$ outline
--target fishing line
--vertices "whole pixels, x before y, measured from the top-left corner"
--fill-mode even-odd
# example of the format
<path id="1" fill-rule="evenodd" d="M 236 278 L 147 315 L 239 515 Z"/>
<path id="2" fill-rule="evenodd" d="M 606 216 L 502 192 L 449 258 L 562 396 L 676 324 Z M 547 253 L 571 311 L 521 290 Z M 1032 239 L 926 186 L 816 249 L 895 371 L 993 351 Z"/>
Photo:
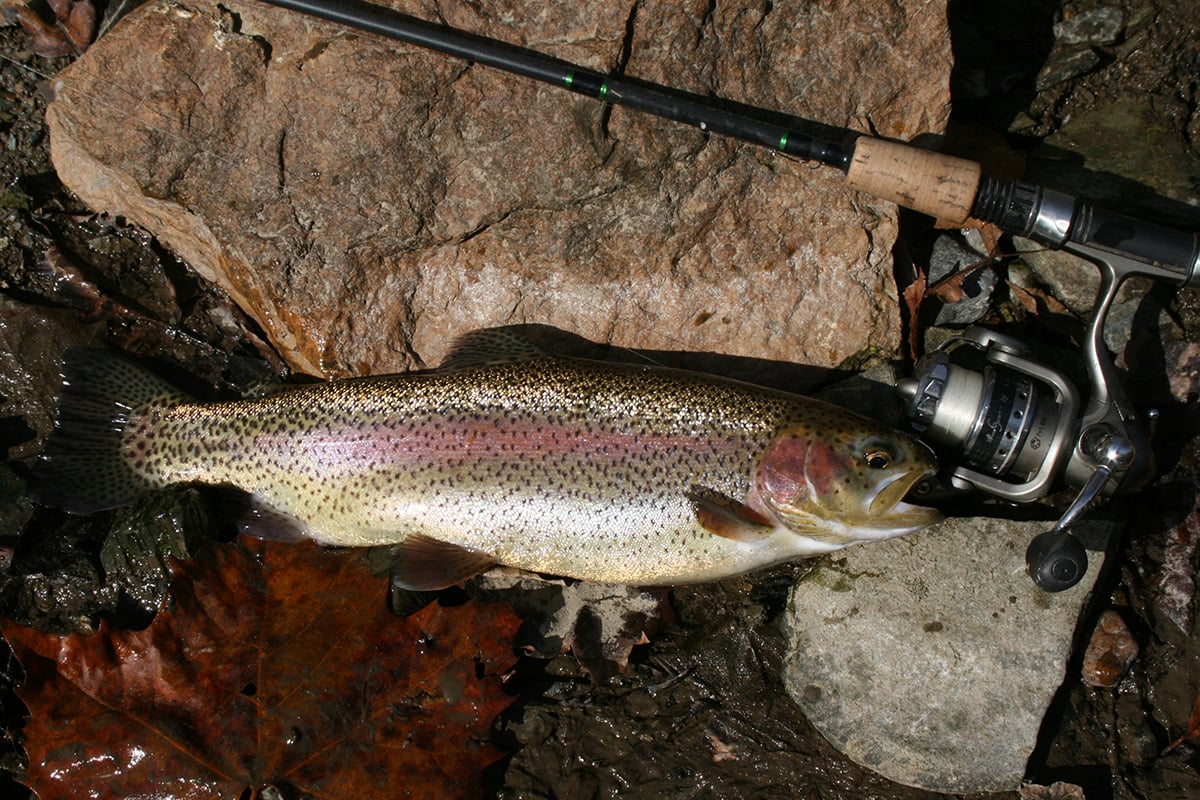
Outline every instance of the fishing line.
<path id="1" fill-rule="evenodd" d="M 128 107 L 63 82 L 59 77 L 0 53 L 0 59 L 46 82 L 51 86 L 53 98 L 73 93 L 144 129 L 177 143 L 196 147 L 198 151 L 232 172 L 252 165 L 265 172 L 278 171 L 278 161 L 252 152 L 242 154 L 240 158 L 211 147 L 211 139 L 205 140 L 180 135 L 168 127 L 176 119 L 144 102 L 146 97 L 120 85 L 114 85 L 130 102 Z M 584 305 L 603 319 L 612 316 L 620 319 L 620 306 L 635 307 L 646 313 L 646 304 L 629 296 L 626 287 L 616 287 L 618 301 L 611 305 L 598 304 L 584 293 L 565 294 L 563 298 Z M 659 326 L 649 325 L 642 328 L 641 333 L 649 333 L 660 342 L 664 350 L 689 351 L 688 342 Z M 300 193 L 304 188 L 317 186 L 315 180 L 301 170 L 290 170 L 283 173 L 280 189 L 290 194 Z M 345 213 L 364 221 L 371 220 L 368 211 L 347 202 L 321 201 L 326 213 Z M 374 51 L 388 55 L 421 53 L 403 46 L 399 50 L 371 37 L 363 37 L 360 42 Z M 749 296 L 743 293 L 744 301 L 751 304 L 768 302 L 768 294 L 763 291 L 753 292 L 753 283 L 748 279 L 740 283 L 741 288 L 752 292 Z M 80 66 L 80 61 L 72 61 L 71 69 L 95 81 L 105 80 L 100 75 Z M 136 110 L 144 110 L 161 118 L 164 127 L 158 127 L 135 115 Z M 654 362 L 650 356 L 627 347 L 611 345 L 634 354 L 639 358 Z M 804 163 L 784 152 L 772 151 L 773 155 L 783 156 L 796 164 Z M 704 147 L 712 141 L 706 131 Z M 432 244 L 449 244 L 454 241 L 438 242 L 431 239 Z M 522 305 L 530 299 L 522 292 Z"/>

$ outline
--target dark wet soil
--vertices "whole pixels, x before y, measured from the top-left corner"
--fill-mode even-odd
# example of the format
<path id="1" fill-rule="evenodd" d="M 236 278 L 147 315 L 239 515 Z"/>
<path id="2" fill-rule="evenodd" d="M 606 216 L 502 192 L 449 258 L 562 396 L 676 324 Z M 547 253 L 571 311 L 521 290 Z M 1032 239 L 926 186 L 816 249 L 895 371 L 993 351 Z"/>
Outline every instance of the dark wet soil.
<path id="1" fill-rule="evenodd" d="M 7 615 L 53 630 L 87 630 L 101 612 L 136 622 L 146 610 L 106 584 L 97 557 L 111 517 L 81 521 L 37 507 L 25 497 L 26 464 L 47 429 L 56 359 L 67 345 L 106 342 L 175 366 L 210 393 L 245 388 L 278 373 L 279 365 L 232 304 L 135 228 L 90 213 L 61 188 L 50 165 L 43 117 L 48 81 L 66 61 L 36 58 L 20 28 L 0 28 L 0 390 L 0 440 L 10 458 L 0 469 L 0 606 Z M 842 758 L 809 726 L 775 678 L 784 643 L 775 621 L 795 568 L 674 593 L 669 618 L 650 645 L 635 648 L 628 673 L 597 686 L 571 656 L 521 662 L 521 700 L 496 722 L 496 735 L 513 755 L 490 776 L 500 797 L 717 797 L 932 798 L 936 795 L 891 783 Z M 1146 100 L 1165 136 L 1196 158 L 1200 148 L 1200 9 L 1193 0 L 1055 3 L 1015 0 L 988 3 L 951 2 L 956 61 L 953 145 L 1003 170 L 1027 165 L 1046 183 L 1066 172 L 1093 189 L 1131 214 L 1158 208 L 1172 224 L 1198 226 L 1185 205 L 1124 181 L 1116 193 L 1057 143 L 1050 151 L 1043 144 L 1080 115 L 1129 99 Z M 1149 377 L 1133 393 L 1163 408 L 1173 444 L 1163 454 L 1164 477 L 1132 503 L 1137 518 L 1114 568 L 1100 587 L 1097 607 L 1121 610 L 1142 652 L 1114 689 L 1091 688 L 1077 677 L 1091 617 L 1081 623 L 1081 645 L 1028 770 L 1033 782 L 1067 781 L 1083 786 L 1090 800 L 1200 796 L 1200 742 L 1184 730 L 1200 690 L 1200 635 L 1194 585 L 1200 529 L 1194 501 L 1200 466 L 1194 396 L 1181 401 Z M 1067 47 L 1055 41 L 1053 23 L 1103 6 L 1122 9 L 1125 31 L 1112 43 Z M 19 773 L 22 708 L 11 692 L 21 670 L 0 654 L 0 768 Z M 1186 342 L 1200 342 L 1200 320 L 1193 292 L 1164 299 Z M 1047 85 L 1046 69 L 1066 74 L 1078 63 L 1091 64 L 1083 72 Z M 1164 356 L 1141 368 L 1159 374 L 1179 363 Z M 701 737 L 709 748 L 683 752 L 674 742 Z M 0 782 L 0 794 L 19 791 L 10 777 Z M 919 225 L 906 235 L 928 236 Z M 153 598 L 152 576 L 142 588 Z"/>

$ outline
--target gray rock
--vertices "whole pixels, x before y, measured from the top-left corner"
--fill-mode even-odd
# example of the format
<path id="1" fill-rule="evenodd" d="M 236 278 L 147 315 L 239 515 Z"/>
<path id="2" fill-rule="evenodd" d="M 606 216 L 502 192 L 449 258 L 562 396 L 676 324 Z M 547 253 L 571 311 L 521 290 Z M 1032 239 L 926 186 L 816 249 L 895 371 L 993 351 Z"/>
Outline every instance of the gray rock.
<path id="1" fill-rule="evenodd" d="M 1064 677 L 1076 622 L 1104 558 L 1091 551 L 1088 578 L 1063 594 L 1046 594 L 1035 587 L 1024 571 L 1024 553 L 1030 538 L 1048 528 L 1049 523 L 953 518 L 920 534 L 844 551 L 812 571 L 793 588 L 784 620 L 791 641 L 784 668 L 786 688 L 816 727 L 851 758 L 897 782 L 941 792 L 961 793 L 1010 790 L 1019 786 L 1047 706 Z M 1110 526 L 1092 521 L 1081 525 L 1086 547 L 1103 548 Z"/>
<path id="2" fill-rule="evenodd" d="M 1089 72 L 1100 64 L 1100 55 L 1090 48 L 1055 48 L 1040 71 L 1036 79 L 1036 89 L 1040 92 L 1066 82 Z"/>
<path id="3" fill-rule="evenodd" d="M 1054 36 L 1059 43 L 1071 45 L 1084 44 L 1101 46 L 1114 44 L 1120 37 L 1124 29 L 1125 21 L 1124 13 L 1121 8 L 1114 6 L 1104 6 L 1076 14 L 1054 25 Z"/>
<path id="4" fill-rule="evenodd" d="M 149 229 L 202 275 L 226 289 L 295 369 L 327 377 L 438 364 L 458 334 L 480 327 L 528 323 L 551 325 L 597 341 L 627 347 L 714 353 L 829 367 L 869 347 L 893 353 L 901 334 L 889 254 L 898 229 L 894 206 L 847 190 L 839 175 L 681 126 L 413 47 L 382 41 L 260 3 L 186 4 L 159 0 L 129 14 L 56 79 L 56 99 L 47 113 L 54 163 L 64 182 L 91 206 L 120 214 Z M 949 39 L 945 12 L 918 0 L 849 4 L 835 13 L 815 13 L 804 3 L 640 4 L 585 0 L 548 11 L 542 2 L 438 3 L 399 0 L 399 9 L 585 65 L 902 139 L 943 128 L 948 108 Z"/>
<path id="5" fill-rule="evenodd" d="M 1013 237 L 1014 248 L 1040 281 L 1069 309 L 1081 317 L 1090 315 L 1100 284 L 1099 268 L 1087 260 L 1067 252 L 1047 249 L 1044 245 L 1021 237 Z M 1149 287 L 1149 282 L 1143 278 L 1124 282 L 1109 312 L 1104 332 L 1105 343 L 1110 351 L 1120 354 L 1131 337 L 1131 325 L 1139 303 Z"/>
<path id="6" fill-rule="evenodd" d="M 1176 132 L 1163 124 L 1163 115 L 1154 109 L 1155 98 L 1122 96 L 1072 118 L 1030 155 L 1028 180 L 1075 196 L 1078 200 L 1159 223 L 1188 229 L 1200 224 L 1195 188 L 1200 178 L 1200 159 L 1182 144 Z M 1099 271 L 1090 262 L 1070 254 L 1046 249 L 1043 245 L 1014 236 L 1014 245 L 1033 272 L 1071 311 L 1083 317 L 1091 311 L 1099 284 Z M 1151 284 L 1148 279 L 1133 279 L 1123 286 L 1111 311 L 1105 331 L 1106 346 L 1115 353 L 1121 353 L 1131 338 L 1131 324 Z"/>
<path id="7" fill-rule="evenodd" d="M 1167 113 L 1156 105 L 1165 102 L 1159 97 L 1144 94 L 1124 95 L 1073 116 L 1029 155 L 1027 179 L 1123 213 L 1133 213 L 1163 224 L 1193 227 L 1200 222 L 1196 189 L 1200 174 L 1200 159 L 1181 139 L 1176 128 L 1166 123 Z"/>
<path id="8" fill-rule="evenodd" d="M 932 324 L 937 325 L 964 326 L 980 320 L 989 310 L 992 295 L 997 283 L 997 276 L 985 254 L 954 232 L 946 232 L 937 237 L 933 246 L 928 267 L 928 283 L 931 287 L 958 272 L 966 272 L 959 280 L 957 297 L 953 301 L 943 300 Z"/>

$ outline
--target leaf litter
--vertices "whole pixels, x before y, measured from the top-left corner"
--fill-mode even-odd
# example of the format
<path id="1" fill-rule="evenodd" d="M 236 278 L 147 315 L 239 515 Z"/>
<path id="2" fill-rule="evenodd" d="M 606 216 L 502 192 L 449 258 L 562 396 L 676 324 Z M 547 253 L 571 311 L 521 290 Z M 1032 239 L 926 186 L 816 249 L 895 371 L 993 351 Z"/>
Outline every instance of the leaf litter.
<path id="1" fill-rule="evenodd" d="M 50 13 L 50 19 L 45 19 L 24 0 L 3 0 L 2 5 L 5 17 L 13 16 L 30 35 L 33 52 L 41 57 L 50 58 L 81 55 L 91 43 L 96 33 L 96 9 L 90 0 L 46 0 Z"/>
<path id="2" fill-rule="evenodd" d="M 504 677 L 515 661 L 511 643 L 520 622 L 505 604 L 430 605 L 403 619 L 387 610 L 387 580 L 373 576 L 362 552 L 240 539 L 228 544 L 206 543 L 188 560 L 173 561 L 169 600 L 144 630 L 121 629 L 104 618 L 93 635 L 45 633 L 1 619 L 0 627 L 26 673 L 19 695 L 31 712 L 24 731 L 28 763 L 26 782 L 42 800 L 80 796 L 201 798 L 372 796 L 385 787 L 391 797 L 479 797 L 484 769 L 503 754 L 488 741 L 492 719 L 514 699 L 504 688 Z"/>

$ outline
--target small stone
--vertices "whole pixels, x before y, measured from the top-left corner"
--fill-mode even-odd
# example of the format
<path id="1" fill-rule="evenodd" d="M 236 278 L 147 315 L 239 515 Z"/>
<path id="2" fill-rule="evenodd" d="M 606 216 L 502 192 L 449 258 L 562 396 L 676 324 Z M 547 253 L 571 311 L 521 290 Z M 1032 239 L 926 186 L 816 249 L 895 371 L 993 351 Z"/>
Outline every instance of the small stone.
<path id="1" fill-rule="evenodd" d="M 1099 619 L 1085 653 L 1081 670 L 1084 683 L 1099 688 L 1110 688 L 1115 686 L 1138 654 L 1140 648 L 1121 616 L 1116 611 L 1106 610 Z"/>
<path id="2" fill-rule="evenodd" d="M 1036 89 L 1040 92 L 1085 74 L 1100 64 L 1100 56 L 1090 48 L 1083 49 L 1056 49 L 1049 58 L 1036 79 Z"/>
<path id="3" fill-rule="evenodd" d="M 1037 590 L 1025 571 L 1025 550 L 1031 538 L 1045 529 L 1045 522 L 954 517 L 920 534 L 845 550 L 817 566 L 794 587 L 784 618 L 789 647 L 784 665 L 784 686 L 817 729 L 851 758 L 896 782 L 945 793 L 1017 790 L 1048 706 L 1065 677 L 1074 628 L 1103 559 L 1101 552 L 1089 552 L 1089 577 L 1065 592 L 1050 594 Z M 1102 548 L 1111 524 L 1087 518 L 1076 530 L 1093 546 Z"/>
<path id="4" fill-rule="evenodd" d="M 1124 12 L 1119 7 L 1105 6 L 1074 15 L 1054 25 L 1054 33 L 1057 41 L 1067 45 L 1082 44 L 1099 46 L 1110 45 L 1118 41 L 1124 28 Z"/>
<path id="5" fill-rule="evenodd" d="M 1064 782 L 1056 782 L 1047 786 L 1032 784 L 1026 784 L 1021 786 L 1018 792 L 1020 800 L 1088 800 L 1081 786 Z"/>
<path id="6" fill-rule="evenodd" d="M 1013 236 L 1013 246 L 1021 254 L 1021 258 L 1043 284 L 1070 310 L 1081 317 L 1088 317 L 1092 310 L 1101 284 L 1099 267 L 1086 259 L 1063 250 L 1048 249 L 1045 245 L 1023 237 Z M 1150 284 L 1144 281 L 1127 281 L 1121 286 L 1109 311 L 1103 334 L 1108 349 L 1115 353 L 1121 353 L 1130 339 L 1134 315 Z"/>

